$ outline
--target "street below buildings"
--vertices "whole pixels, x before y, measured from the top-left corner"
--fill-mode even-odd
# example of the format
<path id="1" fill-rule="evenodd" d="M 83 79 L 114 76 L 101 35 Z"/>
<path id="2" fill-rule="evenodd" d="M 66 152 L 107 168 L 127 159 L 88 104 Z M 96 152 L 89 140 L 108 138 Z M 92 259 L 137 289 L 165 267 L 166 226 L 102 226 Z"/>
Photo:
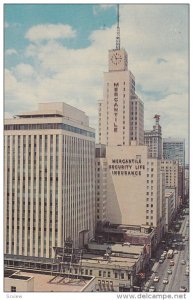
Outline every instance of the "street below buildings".
<path id="1" fill-rule="evenodd" d="M 167 241 L 165 241 L 165 246 L 161 245 L 157 252 L 158 253 L 156 260 L 152 269 L 151 276 L 145 286 L 151 292 L 153 288 L 157 292 L 178 292 L 183 290 L 181 289 L 186 289 L 183 291 L 189 291 L 189 217 L 186 213 L 186 215 L 179 215 L 177 220 L 175 222 L 181 225 L 179 232 L 173 232 L 173 231 L 168 234 Z M 164 250 L 169 248 L 173 248 L 174 252 L 173 258 L 164 258 L 163 262 L 159 261 Z M 171 260 L 173 260 L 173 266 L 171 266 Z"/>

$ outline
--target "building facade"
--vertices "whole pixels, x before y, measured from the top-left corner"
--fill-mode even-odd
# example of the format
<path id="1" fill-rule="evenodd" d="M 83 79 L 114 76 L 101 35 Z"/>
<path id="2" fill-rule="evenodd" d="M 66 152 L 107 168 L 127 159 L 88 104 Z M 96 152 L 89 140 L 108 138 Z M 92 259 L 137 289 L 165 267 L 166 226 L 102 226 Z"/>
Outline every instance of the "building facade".
<path id="1" fill-rule="evenodd" d="M 137 145 L 144 145 L 144 106 L 142 102 L 135 92 L 135 77 L 129 69 L 128 71 L 127 52 L 123 49 L 114 49 L 109 51 L 109 71 L 104 73 L 103 101 L 99 101 L 99 143 L 112 146 L 119 145 L 130 145 L 132 141 L 135 141 Z"/>
<path id="2" fill-rule="evenodd" d="M 95 182 L 96 192 L 95 215 L 96 225 L 98 221 L 104 223 L 107 219 L 106 213 L 107 205 L 106 200 L 107 202 L 107 171 L 106 150 L 106 146 L 101 144 L 96 144 L 95 155 Z"/>
<path id="3" fill-rule="evenodd" d="M 153 129 L 155 138 L 153 141 L 156 146 L 155 155 L 148 156 L 148 146 L 144 144 L 144 107 L 143 103 L 137 95 L 135 89 L 135 77 L 128 68 L 128 59 L 126 50 L 117 46 L 116 49 L 109 50 L 108 72 L 104 72 L 103 100 L 99 101 L 99 144 L 97 147 L 95 166 L 96 170 L 96 192 L 97 206 L 96 221 L 103 223 L 118 224 L 137 226 L 148 225 L 156 228 L 156 234 L 158 242 L 163 232 L 163 217 L 162 208 L 164 199 L 162 186 L 163 182 L 160 175 L 161 169 L 161 132 L 161 128 L 159 124 L 159 116 L 156 114 L 156 123 Z M 106 152 L 103 156 L 100 156 L 101 147 L 105 148 L 106 145 Z"/>
<path id="4" fill-rule="evenodd" d="M 147 158 L 147 146 L 108 146 L 104 152 L 98 151 L 95 164 L 96 168 L 96 223 L 101 223 L 110 222 L 110 224 L 120 224 L 136 226 L 147 225 L 155 228 L 155 234 L 158 241 L 159 241 L 164 231 L 164 220 L 165 214 L 164 210 L 165 192 L 164 193 L 165 183 L 161 168 L 161 160 Z M 101 146 L 105 149 L 104 145 L 97 145 L 99 150 Z"/>
<path id="5" fill-rule="evenodd" d="M 151 158 L 156 158 L 161 159 L 162 157 L 162 134 L 161 127 L 159 123 L 160 116 L 158 115 L 156 115 L 154 116 L 155 120 L 155 125 L 153 126 L 153 130 L 145 130 L 144 135 L 144 144 L 147 145 L 148 149 L 148 157 Z"/>
<path id="6" fill-rule="evenodd" d="M 75 247 L 82 247 L 94 234 L 95 202 L 95 134 L 93 129 L 89 127 L 88 117 L 81 111 L 63 103 L 40 104 L 38 111 L 21 114 L 14 118 L 5 120 L 4 131 L 4 243 L 4 252 L 10 254 L 30 256 L 53 257 L 53 246 L 62 246 L 65 239 L 70 236 L 73 240 Z"/>
<path id="7" fill-rule="evenodd" d="M 167 188 L 171 188 L 175 189 L 175 194 L 174 192 L 175 197 L 175 201 L 174 206 L 176 211 L 178 209 L 181 203 L 180 197 L 179 194 L 179 168 L 178 161 L 170 160 L 162 160 L 161 163 L 161 169 L 165 174 L 165 187 Z"/>
<path id="8" fill-rule="evenodd" d="M 179 165 L 184 167 L 185 165 L 185 139 L 175 138 L 163 138 L 163 159 L 170 160 L 174 160 L 179 162 Z"/>
<path id="9" fill-rule="evenodd" d="M 166 189 L 165 196 L 166 205 L 165 216 L 166 223 L 165 226 L 167 232 L 168 230 L 171 225 L 172 219 L 174 218 L 175 212 L 175 195 L 174 191 L 171 190 L 173 189 Z"/>

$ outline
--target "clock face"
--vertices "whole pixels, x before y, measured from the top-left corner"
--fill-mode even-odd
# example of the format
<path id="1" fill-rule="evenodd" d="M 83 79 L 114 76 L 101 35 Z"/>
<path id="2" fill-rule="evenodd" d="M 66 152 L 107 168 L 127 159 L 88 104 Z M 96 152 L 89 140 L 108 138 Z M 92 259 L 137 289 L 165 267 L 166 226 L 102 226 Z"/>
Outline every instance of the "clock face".
<path id="1" fill-rule="evenodd" d="M 112 55 L 111 60 L 111 62 L 115 65 L 117 65 L 121 63 L 122 59 L 121 53 L 120 55 L 118 52 L 116 52 Z"/>

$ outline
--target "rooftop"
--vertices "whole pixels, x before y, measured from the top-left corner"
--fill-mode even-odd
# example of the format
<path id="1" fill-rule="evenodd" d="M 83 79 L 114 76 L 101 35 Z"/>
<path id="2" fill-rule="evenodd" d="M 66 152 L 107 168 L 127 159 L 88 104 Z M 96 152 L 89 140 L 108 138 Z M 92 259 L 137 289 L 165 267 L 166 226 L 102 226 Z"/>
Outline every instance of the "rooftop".
<path id="1" fill-rule="evenodd" d="M 133 267 L 136 262 L 137 262 L 138 258 L 138 256 L 136 257 L 131 257 L 133 258 L 128 257 L 116 256 L 116 254 L 110 255 L 108 259 L 101 255 L 91 254 L 84 254 L 82 260 L 82 265 L 90 266 L 94 266 L 94 265 L 98 267 L 98 266 L 108 268 L 108 264 L 111 269 L 113 265 L 116 269 L 116 267 L 120 267 L 124 269 Z"/>
<path id="2" fill-rule="evenodd" d="M 33 278 L 34 282 L 34 286 L 33 291 L 38 292 L 69 292 L 81 292 L 85 287 L 93 278 L 94 277 L 88 276 L 88 279 L 86 279 L 86 276 L 77 278 L 73 277 L 69 277 L 68 275 L 59 276 L 61 275 L 53 275 L 41 274 L 41 272 L 36 272 L 34 273 L 22 271 L 18 271 L 17 270 L 16 275 L 12 275 L 11 278 L 23 280 L 21 279 L 26 278 Z"/>
<path id="3" fill-rule="evenodd" d="M 106 251 L 108 247 L 112 252 L 119 252 L 121 255 L 121 253 L 134 254 L 140 255 L 143 251 L 144 246 L 140 245 L 132 245 L 128 243 L 119 244 L 121 243 L 113 244 L 107 243 L 101 244 L 93 243 L 89 243 L 88 248 L 92 250 L 102 250 Z"/>

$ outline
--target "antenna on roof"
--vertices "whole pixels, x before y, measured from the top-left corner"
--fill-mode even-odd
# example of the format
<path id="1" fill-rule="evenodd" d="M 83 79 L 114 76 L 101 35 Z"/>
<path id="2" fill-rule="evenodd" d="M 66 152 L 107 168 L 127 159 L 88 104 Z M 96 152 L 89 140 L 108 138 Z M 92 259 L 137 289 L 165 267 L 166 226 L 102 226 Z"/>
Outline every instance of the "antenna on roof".
<path id="1" fill-rule="evenodd" d="M 117 29 L 116 44 L 116 50 L 120 50 L 120 34 L 119 19 L 119 4 L 117 4 Z"/>

